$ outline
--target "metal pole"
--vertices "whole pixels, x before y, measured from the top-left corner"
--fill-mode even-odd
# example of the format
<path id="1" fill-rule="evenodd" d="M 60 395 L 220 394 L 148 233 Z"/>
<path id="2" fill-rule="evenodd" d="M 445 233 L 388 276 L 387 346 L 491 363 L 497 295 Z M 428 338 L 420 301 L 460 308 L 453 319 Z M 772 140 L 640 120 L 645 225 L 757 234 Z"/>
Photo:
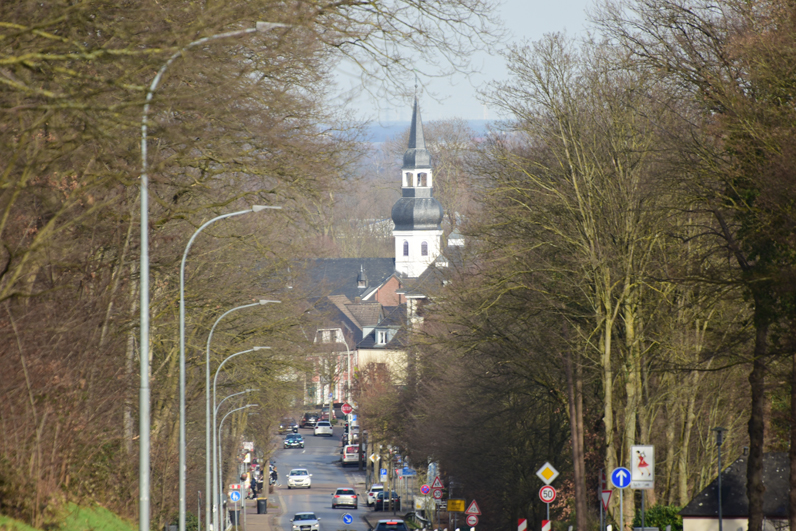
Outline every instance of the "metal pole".
<path id="1" fill-rule="evenodd" d="M 641 511 L 642 527 L 642 531 L 644 531 L 645 525 L 645 490 L 642 489 L 641 498 Z"/>
<path id="2" fill-rule="evenodd" d="M 219 476 L 221 477 L 222 472 L 221 472 L 223 460 L 223 456 L 220 449 L 221 439 L 220 435 L 224 420 L 231 414 L 237 411 L 248 408 L 253 407 L 259 407 L 259 404 L 248 404 L 235 409 L 230 411 L 224 416 L 219 424 L 218 432 L 219 444 Z M 223 488 L 220 493 L 223 497 Z M 226 522 L 226 515 L 225 520 Z"/>
<path id="3" fill-rule="evenodd" d="M 229 310 L 220 316 L 214 323 L 208 335 L 206 350 L 206 444 L 205 448 L 206 454 L 206 520 L 207 522 L 206 529 L 210 529 L 211 513 L 211 502 L 217 498 L 208 494 L 214 491 L 214 487 L 211 487 L 211 470 L 215 472 L 215 460 L 214 449 L 211 445 L 212 434 L 211 425 L 210 370 L 210 346 L 214 331 L 219 322 L 227 315 L 232 312 L 241 309 L 261 305 L 273 302 L 278 303 L 281 301 L 269 300 L 260 300 L 256 303 L 253 303 L 236 307 Z M 217 509 L 216 504 L 213 502 L 212 513 L 212 520 L 214 524 L 214 528 L 218 530 L 218 525 L 217 518 L 215 513 Z M 213 463 L 211 468 L 211 454 L 213 454 Z"/>
<path id="4" fill-rule="evenodd" d="M 148 189 L 147 150 L 148 115 L 152 99 L 162 77 L 170 64 L 190 48 L 218 39 L 240 36 L 258 31 L 264 32 L 277 27 L 286 27 L 284 24 L 257 21 L 254 28 L 222 33 L 195 40 L 174 53 L 161 67 L 152 81 L 146 95 L 141 124 L 141 161 L 140 194 L 140 235 L 141 239 L 140 266 L 140 374 L 139 413 L 140 417 L 139 428 L 140 445 L 139 454 L 139 531 L 150 531 L 150 402 L 149 371 L 149 278 L 150 274 L 149 265 Z M 180 456 L 180 510 L 179 527 L 180 531 L 185 531 L 185 505 L 184 456 L 182 452 L 185 442 L 181 425 Z"/>
<path id="5" fill-rule="evenodd" d="M 213 479 L 212 490 L 213 513 L 212 518 L 214 529 L 220 529 L 220 520 L 219 516 L 220 512 L 220 492 L 223 492 L 220 487 L 218 480 L 219 476 L 219 469 L 217 465 L 218 449 L 215 445 L 216 444 L 215 427 L 215 416 L 223 403 L 228 399 L 250 392 L 259 391 L 259 389 L 248 389 L 228 396 L 221 400 L 218 405 L 214 408 L 213 425 L 213 460 Z"/>
<path id="6" fill-rule="evenodd" d="M 213 404 L 216 405 L 216 387 L 218 374 L 225 363 L 232 358 L 245 353 L 263 349 L 270 349 L 270 347 L 261 347 L 259 346 L 232 354 L 222 361 L 216 371 L 213 382 Z M 213 425 L 215 428 L 217 417 L 217 407 L 214 408 L 213 421 Z M 214 454 L 216 445 L 215 440 L 213 444 L 214 448 Z M 220 508 L 221 502 L 220 496 L 218 502 Z M 216 433 L 214 428 L 213 436 L 216 437 Z M 217 458 L 221 456 L 213 456 Z M 220 527 L 216 529 L 220 531 Z M 218 525 L 220 522 L 216 522 Z"/>
<path id="7" fill-rule="evenodd" d="M 722 471 L 721 462 L 721 443 L 718 446 L 718 515 L 719 531 L 723 531 L 722 506 L 722 486 L 721 469 Z"/>
<path id="8" fill-rule="evenodd" d="M 623 493 L 624 489 L 620 489 L 620 531 L 625 531 L 624 529 L 623 514 Z"/>

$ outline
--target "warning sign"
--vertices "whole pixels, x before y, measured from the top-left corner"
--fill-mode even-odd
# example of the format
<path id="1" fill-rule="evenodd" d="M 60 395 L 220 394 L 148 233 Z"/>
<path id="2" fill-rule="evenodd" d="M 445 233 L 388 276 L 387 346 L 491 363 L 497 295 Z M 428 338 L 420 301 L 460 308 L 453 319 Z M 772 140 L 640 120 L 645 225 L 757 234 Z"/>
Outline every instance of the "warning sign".
<path id="1" fill-rule="evenodd" d="M 439 477 L 437 475 L 431 485 L 431 489 L 442 489 L 444 488 L 442 483 Z"/>
<path id="2" fill-rule="evenodd" d="M 465 512 L 466 514 L 471 515 L 477 515 L 477 516 L 482 514 L 475 500 L 473 500 L 470 504 Z"/>

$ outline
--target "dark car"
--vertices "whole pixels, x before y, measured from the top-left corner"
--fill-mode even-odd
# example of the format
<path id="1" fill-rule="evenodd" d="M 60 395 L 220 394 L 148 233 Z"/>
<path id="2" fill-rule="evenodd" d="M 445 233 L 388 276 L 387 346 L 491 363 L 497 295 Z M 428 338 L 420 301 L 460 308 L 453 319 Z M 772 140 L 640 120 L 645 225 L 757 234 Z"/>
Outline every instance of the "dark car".
<path id="1" fill-rule="evenodd" d="M 382 511 L 393 510 L 390 506 L 390 501 L 387 492 L 383 491 L 378 493 L 375 499 L 374 506 L 374 511 Z M 401 507 L 400 501 L 400 497 L 394 490 L 392 493 L 392 498 L 394 506 L 394 509 L 399 511 Z"/>
<path id="2" fill-rule="evenodd" d="M 377 525 L 374 529 L 374 531 L 409 531 L 407 526 L 404 521 L 400 520 L 380 520 Z"/>
<path id="3" fill-rule="evenodd" d="M 304 414 L 299 423 L 300 428 L 308 428 L 306 427 L 314 428 L 314 427 L 318 420 L 318 414 L 308 412 Z"/>
<path id="4" fill-rule="evenodd" d="M 291 418 L 283 418 L 280 422 L 278 432 L 282 434 L 294 432 L 293 425 L 297 426 L 295 420 Z"/>
<path id="5" fill-rule="evenodd" d="M 284 443 L 284 448 L 304 448 L 305 444 L 303 437 L 299 434 L 290 434 L 285 437 Z"/>

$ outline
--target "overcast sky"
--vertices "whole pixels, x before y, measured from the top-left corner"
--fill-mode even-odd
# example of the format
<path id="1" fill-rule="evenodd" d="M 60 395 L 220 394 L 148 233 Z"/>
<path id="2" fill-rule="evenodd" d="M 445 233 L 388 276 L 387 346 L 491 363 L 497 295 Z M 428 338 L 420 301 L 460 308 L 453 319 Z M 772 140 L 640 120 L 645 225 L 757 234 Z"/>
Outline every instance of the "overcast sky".
<path id="1" fill-rule="evenodd" d="M 502 57 L 480 54 L 474 58 L 474 63 L 482 72 L 468 78 L 460 75 L 445 79 L 425 80 L 433 91 L 447 99 L 437 102 L 426 96 L 421 95 L 420 102 L 422 116 L 424 121 L 448 119 L 457 117 L 470 120 L 499 118 L 492 110 L 483 106 L 477 99 L 477 90 L 491 80 L 503 80 L 509 76 Z M 565 32 L 570 36 L 576 36 L 584 32 L 586 25 L 586 8 L 592 4 L 592 0 L 503 0 L 501 16 L 514 42 L 538 40 L 546 33 Z M 359 98 L 359 119 L 379 119 L 383 121 L 408 121 L 411 117 L 411 106 L 400 102 L 392 109 L 382 109 L 380 113 L 372 106 L 368 105 L 369 97 L 364 94 Z M 338 78 L 343 86 L 346 82 L 346 78 Z"/>

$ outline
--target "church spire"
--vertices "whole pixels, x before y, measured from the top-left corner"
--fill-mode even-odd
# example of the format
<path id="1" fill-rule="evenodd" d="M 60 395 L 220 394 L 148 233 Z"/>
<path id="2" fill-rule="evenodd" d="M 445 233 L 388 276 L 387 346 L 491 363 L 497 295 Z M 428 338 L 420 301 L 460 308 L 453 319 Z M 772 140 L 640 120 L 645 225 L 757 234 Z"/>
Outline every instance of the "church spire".
<path id="1" fill-rule="evenodd" d="M 430 154 L 426 148 L 422 122 L 417 98 L 415 98 L 408 145 L 408 148 L 404 155 L 403 169 L 422 168 L 431 168 L 431 159 Z"/>

